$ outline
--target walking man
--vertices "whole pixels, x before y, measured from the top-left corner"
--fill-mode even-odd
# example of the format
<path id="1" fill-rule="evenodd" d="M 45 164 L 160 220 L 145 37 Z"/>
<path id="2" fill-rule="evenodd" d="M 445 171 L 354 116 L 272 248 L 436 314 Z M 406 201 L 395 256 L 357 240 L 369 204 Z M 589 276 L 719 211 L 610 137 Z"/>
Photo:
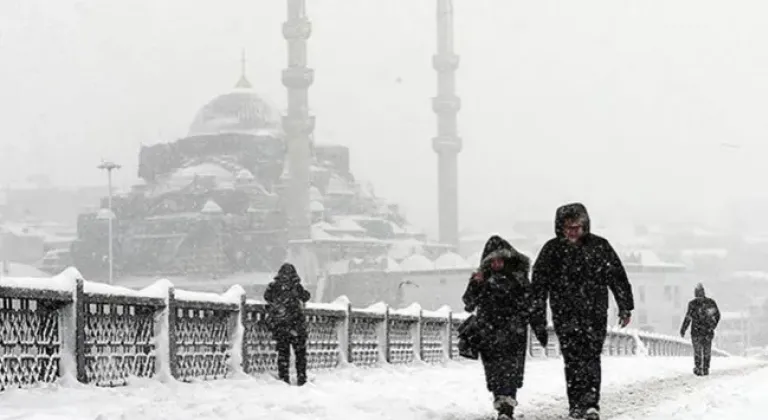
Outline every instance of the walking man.
<path id="1" fill-rule="evenodd" d="M 607 333 L 608 289 L 612 291 L 619 310 L 619 324 L 622 328 L 629 324 L 634 304 L 632 289 L 622 263 L 608 240 L 590 232 L 590 220 L 585 206 L 580 203 L 572 203 L 557 208 L 555 220 L 555 236 L 543 246 L 533 267 L 532 280 L 533 295 L 532 322 L 533 330 L 540 330 L 546 326 L 548 299 L 552 314 L 553 326 L 563 355 L 570 417 L 576 419 L 599 420 L 601 381 L 601 353 Z"/>
<path id="2" fill-rule="evenodd" d="M 714 332 L 720 320 L 720 312 L 716 302 L 712 299 L 706 296 L 703 285 L 699 283 L 694 290 L 694 299 L 689 302 L 686 314 L 680 332 L 681 337 L 684 337 L 689 326 L 691 326 L 691 336 L 694 353 L 694 374 L 698 376 L 707 376 L 709 373 L 712 343 L 714 336 Z"/>

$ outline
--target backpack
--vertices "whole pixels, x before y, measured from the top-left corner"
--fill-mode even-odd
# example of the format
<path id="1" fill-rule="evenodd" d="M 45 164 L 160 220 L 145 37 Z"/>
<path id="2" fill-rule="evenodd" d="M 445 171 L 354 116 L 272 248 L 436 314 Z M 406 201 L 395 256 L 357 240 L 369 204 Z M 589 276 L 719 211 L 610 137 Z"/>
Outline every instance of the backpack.
<path id="1" fill-rule="evenodd" d="M 697 320 L 701 326 L 709 330 L 713 330 L 716 326 L 717 320 L 716 318 L 717 310 L 715 306 L 708 302 L 706 302 L 698 307 Z"/>

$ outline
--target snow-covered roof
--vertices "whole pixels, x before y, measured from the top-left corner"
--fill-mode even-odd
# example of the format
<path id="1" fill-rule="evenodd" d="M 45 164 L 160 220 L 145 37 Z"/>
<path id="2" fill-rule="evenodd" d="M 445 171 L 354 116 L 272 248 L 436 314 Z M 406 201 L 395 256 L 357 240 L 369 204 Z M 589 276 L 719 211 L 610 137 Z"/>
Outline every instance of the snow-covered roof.
<path id="1" fill-rule="evenodd" d="M 319 224 L 316 224 L 311 227 L 311 236 L 313 240 L 333 240 L 337 239 L 337 237 L 329 233 Z"/>
<path id="2" fill-rule="evenodd" d="M 479 265 L 481 260 L 482 255 L 482 251 L 478 251 L 471 254 L 464 260 L 468 262 L 467 263 L 475 265 Z"/>
<path id="3" fill-rule="evenodd" d="M 324 206 L 321 202 L 317 201 L 311 201 L 310 204 L 310 211 L 313 212 L 322 212 L 326 211 Z"/>
<path id="4" fill-rule="evenodd" d="M 350 260 L 346 259 L 334 261 L 328 264 L 326 268 L 327 268 L 329 274 L 336 275 L 345 274 L 349 272 Z"/>
<path id="5" fill-rule="evenodd" d="M 381 257 L 377 260 L 382 261 L 380 260 L 385 260 L 385 271 L 390 272 L 397 272 L 402 271 L 402 268 L 400 264 L 399 264 L 393 259 L 389 257 Z"/>
<path id="6" fill-rule="evenodd" d="M 170 184 L 181 186 L 186 186 L 196 177 L 213 177 L 220 181 L 233 181 L 237 178 L 230 170 L 218 164 L 212 163 L 201 163 L 201 164 L 180 168 L 171 174 L 168 180 Z"/>
<path id="7" fill-rule="evenodd" d="M 721 319 L 724 320 L 735 320 L 744 319 L 748 318 L 748 314 L 743 312 L 737 312 L 733 311 L 729 312 L 727 311 L 723 311 L 725 312 L 721 312 Z"/>
<path id="8" fill-rule="evenodd" d="M 326 188 L 327 194 L 346 195 L 350 195 L 354 194 L 354 191 L 346 180 L 341 177 L 336 173 L 332 173 L 329 179 L 327 189 Z"/>
<path id="9" fill-rule="evenodd" d="M 244 168 L 242 168 L 237 174 L 236 176 L 237 180 L 242 181 L 250 181 L 255 180 L 255 176 L 252 173 L 252 172 Z"/>
<path id="10" fill-rule="evenodd" d="M 223 211 L 221 207 L 213 200 L 208 199 L 204 205 L 202 209 L 201 210 L 202 213 L 209 214 L 215 214 L 222 213 Z"/>
<path id="11" fill-rule="evenodd" d="M 402 235 L 407 233 L 406 230 L 397 224 L 393 222 L 389 222 L 390 225 L 394 234 L 397 235 Z"/>
<path id="12" fill-rule="evenodd" d="M 239 86 L 224 94 L 217 96 L 200 109 L 193 120 L 188 133 L 189 137 L 208 135 L 216 135 L 226 133 L 238 133 L 256 135 L 275 135 L 280 133 L 280 118 L 276 108 L 259 95 L 255 90 L 239 84 Z"/>
<path id="13" fill-rule="evenodd" d="M 318 188 L 314 186 L 312 186 L 311 185 L 309 194 L 310 196 L 310 200 L 313 201 L 321 202 L 322 203 L 324 198 L 322 194 Z"/>
<path id="14" fill-rule="evenodd" d="M 401 261 L 400 266 L 404 271 L 419 271 L 434 270 L 435 266 L 434 262 L 427 258 L 426 256 L 415 254 Z"/>
<path id="15" fill-rule="evenodd" d="M 743 279 L 764 281 L 768 280 L 768 272 L 760 271 L 737 271 L 732 273 L 731 277 L 735 279 Z"/>
<path id="16" fill-rule="evenodd" d="M 397 260 L 401 260 L 409 257 L 409 256 L 421 254 L 424 252 L 424 242 L 412 238 L 408 238 L 403 240 L 393 241 L 393 244 L 390 248 L 388 255 Z"/>
<path id="17" fill-rule="evenodd" d="M 472 266 L 458 254 L 452 252 L 448 252 L 441 255 L 435 260 L 434 265 L 435 269 L 460 269 L 471 268 Z"/>
<path id="18" fill-rule="evenodd" d="M 651 267 L 684 268 L 685 264 L 665 262 L 654 252 L 647 249 L 628 250 L 624 249 L 623 259 L 629 260 L 624 263 L 628 265 L 632 264 L 639 265 L 643 267 Z"/>
<path id="19" fill-rule="evenodd" d="M 365 233 L 368 231 L 362 227 L 355 221 L 349 218 L 338 218 L 333 227 L 327 230 L 354 233 Z"/>
<path id="20" fill-rule="evenodd" d="M 724 258 L 728 256 L 729 252 L 726 248 L 708 248 L 706 249 L 686 249 L 682 251 L 682 255 L 687 258 L 698 257 L 711 257 Z"/>
<path id="21" fill-rule="evenodd" d="M 459 242 L 475 243 L 477 242 L 484 243 L 493 235 L 498 235 L 500 236 L 514 245 L 514 241 L 524 240 L 528 238 L 526 236 L 519 233 L 512 231 L 508 230 L 500 233 L 495 232 L 475 233 L 470 234 L 462 235 Z"/>
<path id="22" fill-rule="evenodd" d="M 51 275 L 42 271 L 35 267 L 30 265 L 12 262 L 8 262 L 6 267 L 1 261 L 0 263 L 0 271 L 1 275 L 10 277 L 25 278 L 47 278 L 51 277 Z M 8 269 L 8 273 L 6 274 L 2 271 L 6 268 Z"/>
<path id="23" fill-rule="evenodd" d="M 29 226 L 25 224 L 11 223 L 5 223 L 2 225 L 0 225 L 0 232 L 6 232 L 19 237 L 29 236 L 30 237 L 40 237 L 44 236 L 44 232 L 36 228 Z"/>

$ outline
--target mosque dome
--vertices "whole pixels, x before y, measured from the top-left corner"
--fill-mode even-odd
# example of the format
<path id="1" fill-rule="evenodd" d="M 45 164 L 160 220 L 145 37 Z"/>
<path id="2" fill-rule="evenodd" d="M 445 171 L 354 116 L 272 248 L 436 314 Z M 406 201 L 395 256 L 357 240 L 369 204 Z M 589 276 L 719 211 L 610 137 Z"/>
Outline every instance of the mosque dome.
<path id="1" fill-rule="evenodd" d="M 244 75 L 243 75 L 231 91 L 220 95 L 211 100 L 198 111 L 189 129 L 188 137 L 227 134 L 231 133 L 257 135 L 278 135 L 281 131 L 281 124 L 279 112 L 258 94 Z"/>

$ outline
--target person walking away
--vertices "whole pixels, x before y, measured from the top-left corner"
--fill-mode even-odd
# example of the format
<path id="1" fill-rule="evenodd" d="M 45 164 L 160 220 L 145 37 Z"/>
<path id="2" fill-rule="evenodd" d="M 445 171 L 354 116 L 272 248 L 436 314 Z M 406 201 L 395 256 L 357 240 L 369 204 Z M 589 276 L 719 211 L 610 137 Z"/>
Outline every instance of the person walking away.
<path id="1" fill-rule="evenodd" d="M 283 263 L 273 281 L 267 287 L 264 294 L 264 298 L 267 303 L 267 325 L 271 332 L 276 343 L 276 348 L 278 355 L 278 378 L 290 385 L 289 365 L 290 361 L 290 351 L 292 346 L 295 356 L 295 362 L 297 373 L 297 383 L 300 387 L 305 384 L 307 379 L 307 324 L 303 309 L 304 305 L 311 297 L 310 293 L 302 286 L 300 278 L 294 266 L 289 263 Z"/>
<path id="2" fill-rule="evenodd" d="M 523 386 L 523 380 L 527 346 L 527 329 L 530 318 L 530 283 L 529 279 L 530 259 L 517 251 L 505 240 L 495 234 L 487 240 L 482 254 L 480 268 L 474 272 L 462 297 L 467 312 L 476 311 L 472 334 L 480 338 L 475 341 L 484 369 L 487 389 L 494 395 L 494 409 L 498 412 L 498 420 L 512 420 L 517 402 L 517 390 Z"/>
<path id="3" fill-rule="evenodd" d="M 610 288 L 618 307 L 619 325 L 623 328 L 629 324 L 634 306 L 634 298 L 628 277 L 621 261 L 608 240 L 591 232 L 589 215 L 585 206 L 580 203 L 570 203 L 557 208 L 555 219 L 555 236 L 543 246 L 533 267 L 532 279 L 533 301 L 532 325 L 546 325 L 547 300 L 552 311 L 552 321 L 564 361 L 566 383 L 570 417 L 599 420 L 601 384 L 601 355 L 607 332 L 608 292 Z"/>
<path id="4" fill-rule="evenodd" d="M 686 314 L 680 332 L 681 337 L 684 337 L 689 326 L 691 326 L 691 336 L 694 353 L 694 374 L 698 376 L 707 376 L 709 373 L 712 343 L 714 336 L 714 332 L 720 320 L 721 315 L 715 300 L 706 296 L 704 286 L 700 283 L 695 287 L 694 294 L 694 298 L 689 302 Z"/>

